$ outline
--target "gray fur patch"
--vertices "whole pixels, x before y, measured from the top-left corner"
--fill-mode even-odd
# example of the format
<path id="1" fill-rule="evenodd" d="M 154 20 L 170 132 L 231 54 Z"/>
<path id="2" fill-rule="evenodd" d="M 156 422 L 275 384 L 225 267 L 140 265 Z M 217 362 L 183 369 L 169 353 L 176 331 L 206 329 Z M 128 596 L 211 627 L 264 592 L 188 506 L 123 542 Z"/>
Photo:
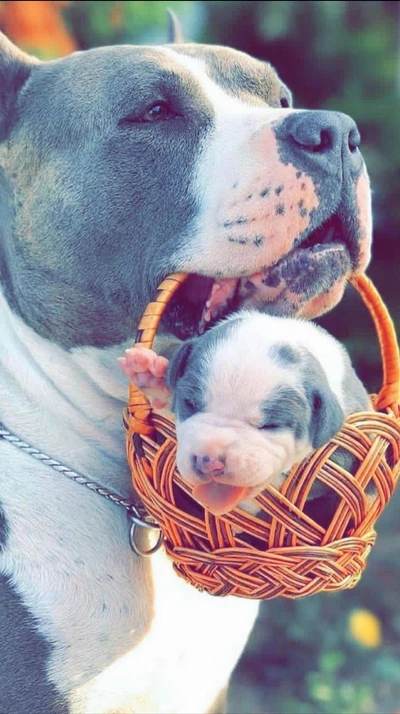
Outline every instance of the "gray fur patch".
<path id="1" fill-rule="evenodd" d="M 291 428 L 295 433 L 296 438 L 301 438 L 308 429 L 309 439 L 314 449 L 329 441 L 340 429 L 343 423 L 345 415 L 336 396 L 331 389 L 324 371 L 320 363 L 308 349 L 295 350 L 292 346 L 284 344 L 278 344 L 270 350 L 271 357 L 279 364 L 297 372 L 299 376 L 299 383 L 302 388 L 301 393 L 291 388 L 279 387 L 271 394 L 264 407 L 264 414 L 265 420 L 282 428 Z M 359 392 L 346 407 L 346 414 L 354 410 L 353 408 L 358 398 L 358 403 L 365 403 L 366 393 L 353 371 L 353 378 L 360 388 Z"/>
<path id="2" fill-rule="evenodd" d="M 288 344 L 280 344 L 278 343 L 271 348 L 270 352 L 270 356 L 279 364 L 284 366 L 300 364 L 301 360 L 301 356 L 297 350 L 292 346 Z"/>
<path id="3" fill-rule="evenodd" d="M 0 661 L 0 712 L 14 714 L 67 714 L 68 708 L 52 684 L 47 680 L 46 665 L 51 649 L 50 645 L 42 638 L 37 629 L 35 621 L 23 605 L 19 597 L 6 578 L 0 576 L 0 630 L 1 634 Z"/>
<path id="4" fill-rule="evenodd" d="M 303 395 L 292 387 L 278 386 L 271 393 L 262 405 L 262 424 L 260 424 L 260 428 L 270 431 L 281 429 L 287 429 L 293 431 L 296 439 L 300 439 L 304 434 L 309 418 L 309 406 Z"/>
<path id="5" fill-rule="evenodd" d="M 135 324 L 161 278 L 177 268 L 171 257 L 184 244 L 198 210 L 193 170 L 203 137 L 212 127 L 213 109 L 192 74 L 169 56 L 154 48 L 121 46 L 91 50 L 35 66 L 19 100 L 19 118 L 11 128 L 7 153 L 2 153 L 0 200 L 0 277 L 10 304 L 36 332 L 69 348 L 78 345 L 105 346 L 122 342 L 132 336 Z M 150 104 L 160 99 L 167 100 L 171 109 L 170 119 L 155 123 L 144 123 L 139 120 Z"/>
<path id="6" fill-rule="evenodd" d="M 0 503 L 0 552 L 4 549 L 7 543 L 8 533 L 8 527 L 7 520 L 6 520 L 4 512 Z"/>
<path id="7" fill-rule="evenodd" d="M 309 404 L 310 416 L 308 424 L 310 441 L 314 449 L 318 448 L 329 441 L 340 429 L 343 423 L 345 415 L 336 396 L 331 389 L 324 371 L 321 365 L 311 352 L 304 350 L 302 371 L 304 391 Z"/>
<path id="8" fill-rule="evenodd" d="M 237 329 L 243 317 L 239 315 L 233 319 L 227 320 L 218 324 L 201 336 L 187 341 L 180 347 L 170 361 L 166 376 L 167 383 L 172 392 L 172 410 L 179 422 L 182 422 L 205 408 L 205 394 L 208 379 L 209 355 L 212 355 L 220 343 L 226 340 L 232 332 Z"/>

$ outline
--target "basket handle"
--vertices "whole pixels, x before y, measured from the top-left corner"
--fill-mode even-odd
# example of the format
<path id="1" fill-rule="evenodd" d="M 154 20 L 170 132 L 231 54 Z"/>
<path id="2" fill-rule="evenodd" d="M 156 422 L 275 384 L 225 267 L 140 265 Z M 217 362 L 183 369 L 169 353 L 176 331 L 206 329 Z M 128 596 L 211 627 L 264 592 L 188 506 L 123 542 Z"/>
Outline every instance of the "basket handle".
<path id="1" fill-rule="evenodd" d="M 400 362 L 399 349 L 394 324 L 384 303 L 377 290 L 371 281 L 365 274 L 361 274 L 348 280 L 358 292 L 372 317 L 377 334 L 380 347 L 383 366 L 383 384 L 375 400 L 375 406 L 377 410 L 390 408 L 398 417 L 399 413 L 400 389 Z M 167 277 L 159 286 L 155 300 L 148 305 L 138 327 L 135 343 L 151 349 L 166 305 L 187 277 L 187 273 L 176 273 Z M 149 429 L 148 419 L 151 409 L 149 401 L 134 385 L 130 383 L 129 394 L 129 410 L 140 423 L 142 434 L 145 429 Z"/>
<path id="2" fill-rule="evenodd" d="M 373 320 L 379 342 L 383 367 L 383 384 L 375 400 L 375 410 L 390 408 L 398 417 L 399 413 L 400 389 L 400 362 L 399 349 L 394 324 L 384 303 L 373 283 L 365 274 L 351 278 L 349 282 L 355 287 L 369 311 Z"/>
<path id="3" fill-rule="evenodd" d="M 139 323 L 135 338 L 135 345 L 140 345 L 145 347 L 152 348 L 159 324 L 167 304 L 178 289 L 188 277 L 188 273 L 176 273 L 169 276 L 159 285 L 155 300 L 149 303 Z M 130 417 L 127 421 L 131 433 L 137 432 L 141 434 L 151 434 L 154 429 L 149 418 L 151 411 L 151 405 L 149 399 L 133 384 L 129 383 L 128 412 Z"/>

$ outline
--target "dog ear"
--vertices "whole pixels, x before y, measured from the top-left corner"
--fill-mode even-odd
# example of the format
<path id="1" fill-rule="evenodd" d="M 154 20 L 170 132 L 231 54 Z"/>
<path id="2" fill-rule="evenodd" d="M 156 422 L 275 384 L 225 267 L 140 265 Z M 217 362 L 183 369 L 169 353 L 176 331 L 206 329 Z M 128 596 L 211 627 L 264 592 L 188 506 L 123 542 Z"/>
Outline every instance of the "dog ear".
<path id="1" fill-rule="evenodd" d="M 185 41 L 182 29 L 180 22 L 174 12 L 168 7 L 167 13 L 168 12 L 169 23 L 168 34 L 168 43 L 184 43 Z"/>
<path id="2" fill-rule="evenodd" d="M 326 384 L 310 391 L 308 397 L 310 401 L 311 411 L 311 416 L 309 428 L 310 436 L 310 442 L 314 448 L 319 448 L 330 440 L 341 428 L 343 424 L 345 416 L 336 396 L 330 388 L 328 384 Z"/>
<path id="3" fill-rule="evenodd" d="M 187 366 L 188 360 L 193 348 L 196 339 L 191 339 L 183 343 L 175 353 L 171 359 L 170 359 L 166 375 L 166 382 L 168 387 L 172 392 L 175 389 L 178 381 L 183 376 Z"/>
<path id="4" fill-rule="evenodd" d="M 19 92 L 29 76 L 33 66 L 39 62 L 21 51 L 14 45 L 0 32 L 0 142 L 6 137 L 12 122 L 13 111 L 16 103 Z"/>

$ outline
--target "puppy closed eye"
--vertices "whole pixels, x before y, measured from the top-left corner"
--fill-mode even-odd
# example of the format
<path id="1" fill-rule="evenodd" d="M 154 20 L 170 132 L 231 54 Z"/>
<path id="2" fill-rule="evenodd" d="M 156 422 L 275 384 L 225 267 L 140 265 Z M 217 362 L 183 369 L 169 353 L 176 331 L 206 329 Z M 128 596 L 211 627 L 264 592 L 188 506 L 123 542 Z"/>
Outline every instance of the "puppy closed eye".
<path id="1" fill-rule="evenodd" d="M 197 406 L 195 402 L 193 400 L 185 398 L 183 401 L 184 405 L 188 410 L 193 411 L 197 411 Z"/>
<path id="2" fill-rule="evenodd" d="M 262 425 L 258 428 L 261 430 L 270 431 L 277 431 L 277 430 L 282 428 L 283 426 L 282 424 L 272 423 L 267 423 Z"/>

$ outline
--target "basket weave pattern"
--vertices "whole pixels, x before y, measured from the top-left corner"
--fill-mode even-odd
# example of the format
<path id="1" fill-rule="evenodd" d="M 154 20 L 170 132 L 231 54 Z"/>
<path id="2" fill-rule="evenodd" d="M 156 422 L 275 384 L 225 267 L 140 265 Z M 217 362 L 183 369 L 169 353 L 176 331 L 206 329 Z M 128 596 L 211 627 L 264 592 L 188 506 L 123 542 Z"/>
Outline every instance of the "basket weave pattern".
<path id="1" fill-rule="evenodd" d="M 392 495 L 400 472 L 399 355 L 393 324 L 377 292 L 367 277 L 361 276 L 352 281 L 370 311 L 376 327 L 381 348 L 383 367 L 383 386 L 378 395 L 372 398 L 375 411 L 354 414 L 347 419 L 341 431 L 328 443 L 291 471 L 280 491 L 268 486 L 256 499 L 261 515 L 254 516 L 238 508 L 222 516 L 214 516 L 193 501 L 190 486 L 184 482 L 176 468 L 176 436 L 173 422 L 153 412 L 147 399 L 134 385 L 130 386 L 129 401 L 125 416 L 127 454 L 135 488 L 147 510 L 160 524 L 164 537 L 164 545 L 177 573 L 197 587 L 215 595 L 233 595 L 246 598 L 269 599 L 279 596 L 297 598 L 323 591 L 333 591 L 352 587 L 358 582 L 376 536 L 374 524 Z M 185 279 L 182 273 L 166 279 L 161 285 L 155 302 L 150 303 L 140 323 L 136 343 L 151 347 L 163 312 L 169 300 Z M 340 498 L 329 523 L 324 528 L 303 511 L 307 498 L 316 480 Z M 350 454 L 356 466 L 352 474 L 335 461 L 335 453 Z"/>

